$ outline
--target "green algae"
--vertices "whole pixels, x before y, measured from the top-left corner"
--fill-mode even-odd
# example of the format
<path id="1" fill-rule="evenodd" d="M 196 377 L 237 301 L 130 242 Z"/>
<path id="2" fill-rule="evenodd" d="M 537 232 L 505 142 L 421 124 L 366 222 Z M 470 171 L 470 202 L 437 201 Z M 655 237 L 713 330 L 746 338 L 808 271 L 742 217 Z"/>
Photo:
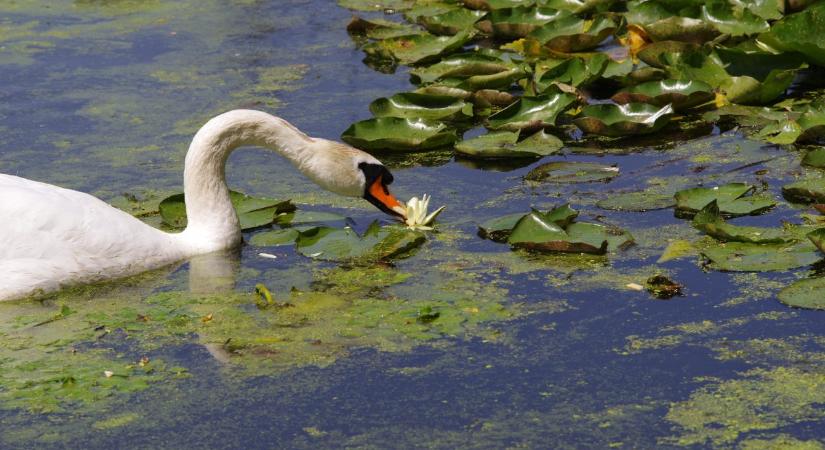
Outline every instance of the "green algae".
<path id="1" fill-rule="evenodd" d="M 695 391 L 688 400 L 672 404 L 665 418 L 680 427 L 683 433 L 663 441 L 680 445 L 722 445 L 734 443 L 740 436 L 750 432 L 779 429 L 788 425 L 821 420 L 825 414 L 817 405 L 825 402 L 825 392 L 821 389 L 825 382 L 825 373 L 785 367 L 778 367 L 770 369 L 754 369 L 743 373 L 741 378 L 716 382 Z"/>

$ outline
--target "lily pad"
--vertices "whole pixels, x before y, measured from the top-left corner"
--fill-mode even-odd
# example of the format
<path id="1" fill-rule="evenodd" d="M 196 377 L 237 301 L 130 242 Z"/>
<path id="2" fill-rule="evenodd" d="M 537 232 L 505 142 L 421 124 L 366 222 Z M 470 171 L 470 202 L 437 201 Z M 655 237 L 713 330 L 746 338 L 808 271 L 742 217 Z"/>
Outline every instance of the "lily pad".
<path id="1" fill-rule="evenodd" d="M 609 7 L 616 0 L 544 0 L 543 5 L 551 8 L 568 11 L 577 14 L 585 13 Z"/>
<path id="2" fill-rule="evenodd" d="M 242 230 L 249 230 L 266 226 L 272 224 L 278 214 L 295 211 L 295 207 L 289 200 L 283 201 L 265 198 L 252 197 L 236 191 L 230 191 L 230 199 L 238 215 Z M 187 222 L 184 194 L 175 194 L 161 201 L 159 205 L 159 211 L 164 224 L 174 228 L 186 228 Z"/>
<path id="3" fill-rule="evenodd" d="M 460 48 L 473 37 L 475 32 L 471 30 L 464 30 L 452 36 L 438 36 L 430 34 L 418 34 L 385 39 L 369 43 L 362 48 L 370 59 L 389 59 L 405 65 L 419 64 L 437 59 L 440 55 L 454 51 Z"/>
<path id="4" fill-rule="evenodd" d="M 284 227 L 295 227 L 303 225 L 337 222 L 342 222 L 346 220 L 345 216 L 339 214 L 327 212 L 317 211 L 295 210 L 296 211 L 283 212 L 276 215 L 274 222 L 277 225 Z"/>
<path id="5" fill-rule="evenodd" d="M 347 27 L 347 32 L 355 38 L 368 39 L 385 39 L 424 33 L 420 29 L 411 25 L 394 22 L 380 19 L 367 20 L 359 17 L 353 17 Z"/>
<path id="6" fill-rule="evenodd" d="M 455 87 L 464 88 L 471 90 L 490 88 L 509 87 L 517 77 L 524 76 L 524 72 L 516 64 L 502 59 L 498 55 L 478 52 L 453 55 L 433 65 L 413 69 L 410 73 L 412 82 L 418 84 L 430 84 L 444 80 Z"/>
<path id="7" fill-rule="evenodd" d="M 807 204 L 808 203 L 825 203 L 825 177 L 821 178 L 811 178 L 805 179 L 786 185 L 782 189 L 782 193 L 785 199 L 791 202 Z"/>
<path id="8" fill-rule="evenodd" d="M 398 117 L 416 119 L 416 118 L 447 121 L 464 121 L 473 117 L 473 105 L 462 100 L 447 96 L 416 93 L 400 93 L 388 98 L 380 98 L 372 102 L 369 107 L 375 117 Z"/>
<path id="9" fill-rule="evenodd" d="M 598 224 L 588 223 L 573 223 L 563 228 L 559 226 L 545 215 L 536 210 L 519 220 L 513 229 L 508 239 L 508 243 L 515 248 L 522 248 L 534 251 L 576 253 L 604 254 L 608 251 L 623 247 L 632 243 L 632 236 L 623 231 Z"/>
<path id="10" fill-rule="evenodd" d="M 674 109 L 669 105 L 660 108 L 655 106 L 642 103 L 628 103 L 623 105 L 607 104 L 591 105 L 584 108 L 579 116 L 574 121 L 575 125 L 584 132 L 614 137 L 652 133 L 664 127 L 669 121 Z"/>
<path id="11" fill-rule="evenodd" d="M 486 14 L 485 12 L 461 8 L 455 8 L 448 11 L 430 15 L 419 15 L 416 21 L 423 26 L 430 32 L 439 35 L 454 35 L 462 31 L 471 27 Z"/>
<path id="12" fill-rule="evenodd" d="M 694 216 L 693 222 L 693 226 L 706 234 L 724 242 L 730 242 L 730 241 L 762 244 L 771 243 L 785 243 L 797 240 L 784 229 L 732 225 L 728 223 L 723 219 L 716 201 L 714 200 Z"/>
<path id="13" fill-rule="evenodd" d="M 753 272 L 787 270 L 810 265 L 819 261 L 822 257 L 810 243 L 782 244 L 759 244 L 740 242 L 729 242 L 706 246 L 699 251 L 710 261 L 709 267 L 716 270 L 729 271 L 740 271 Z"/>
<path id="14" fill-rule="evenodd" d="M 536 158 L 557 153 L 563 146 L 562 141 L 550 134 L 545 133 L 543 129 L 519 142 L 518 141 L 519 133 L 505 131 L 493 132 L 456 144 L 455 149 L 457 153 L 470 158 L 492 159 L 505 158 Z"/>
<path id="15" fill-rule="evenodd" d="M 532 87 L 534 92 L 542 93 L 555 83 L 562 83 L 577 87 L 589 85 L 599 79 L 605 71 L 611 61 L 609 57 L 601 52 L 589 57 L 574 57 L 562 60 L 545 60 L 536 62 Z"/>
<path id="16" fill-rule="evenodd" d="M 619 175 L 619 168 L 615 166 L 584 162 L 555 161 L 539 165 L 528 173 L 524 179 L 528 181 L 562 183 L 601 182 L 607 182 Z"/>
<path id="17" fill-rule="evenodd" d="M 274 230 L 258 233 L 252 236 L 249 242 L 251 246 L 262 247 L 270 247 L 294 244 L 300 233 L 299 229 L 291 228 Z"/>
<path id="18" fill-rule="evenodd" d="M 609 15 L 598 15 L 591 19 L 583 19 L 573 15 L 560 18 L 552 22 L 552 26 L 542 27 L 532 32 L 529 36 L 553 51 L 565 53 L 577 52 L 591 49 L 597 46 L 617 31 L 618 25 Z"/>
<path id="19" fill-rule="evenodd" d="M 621 211 L 643 212 L 647 211 L 665 209 L 675 206 L 676 202 L 672 195 L 668 195 L 661 193 L 661 189 L 650 190 L 622 193 L 611 193 L 605 198 L 597 202 L 597 206 L 603 209 Z"/>
<path id="20" fill-rule="evenodd" d="M 652 104 L 661 107 L 670 103 L 675 111 L 682 111 L 708 102 L 714 99 L 715 95 L 711 86 L 701 81 L 682 81 L 673 79 L 647 82 L 620 91 L 611 98 L 617 103 L 624 104 L 636 102 Z"/>
<path id="21" fill-rule="evenodd" d="M 671 64 L 676 55 L 684 54 L 695 55 L 701 47 L 697 44 L 675 41 L 660 41 L 648 44 L 641 48 L 637 54 L 638 58 L 653 68 L 657 68 L 662 69 Z M 692 77 L 674 77 L 682 79 L 697 79 Z M 713 86 L 714 83 L 707 83 Z"/>
<path id="22" fill-rule="evenodd" d="M 479 226 L 479 236 L 498 242 L 506 242 L 517 223 L 527 215 L 521 213 L 517 213 L 504 216 L 489 220 Z M 567 204 L 554 208 L 545 213 L 535 210 L 528 214 L 536 214 L 542 217 L 543 220 L 554 224 L 559 227 L 564 228 L 570 225 L 578 216 L 578 212 L 570 207 L 568 203 Z"/>
<path id="23" fill-rule="evenodd" d="M 536 129 L 554 125 L 557 115 L 573 105 L 578 100 L 575 95 L 563 92 L 554 86 L 541 95 L 533 97 L 522 97 L 511 105 L 488 118 L 486 125 L 488 129 L 498 130 L 518 131 L 524 129 Z"/>
<path id="24" fill-rule="evenodd" d="M 812 31 L 825 29 L 825 3 L 820 2 L 798 13 L 788 15 L 772 24 L 771 30 L 758 36 L 759 42 L 770 47 L 775 51 L 796 52 L 803 54 L 809 61 L 820 66 L 825 66 L 825 34 Z"/>
<path id="25" fill-rule="evenodd" d="M 811 232 L 806 236 L 813 242 L 816 247 L 820 249 L 820 251 L 825 252 L 825 228 L 821 228 Z"/>
<path id="26" fill-rule="evenodd" d="M 739 8 L 735 8 L 727 2 L 716 1 L 710 2 L 702 6 L 702 19 L 716 28 L 719 32 L 733 36 L 737 36 L 750 35 L 768 31 L 770 27 L 767 21 L 747 9 Z"/>
<path id="27" fill-rule="evenodd" d="M 676 210 L 677 216 L 684 217 L 691 217 L 703 209 L 711 202 L 716 201 L 720 214 L 728 217 L 759 214 L 775 206 L 775 201 L 770 197 L 763 195 L 750 195 L 756 190 L 754 186 L 741 183 L 731 183 L 726 185 L 710 188 L 701 187 L 688 189 L 677 192 L 674 197 L 677 203 Z"/>
<path id="28" fill-rule="evenodd" d="M 381 117 L 357 122 L 350 126 L 341 136 L 344 141 L 358 148 L 370 150 L 408 151 L 425 150 L 448 146 L 455 142 L 458 138 L 454 130 L 439 122 L 426 121 L 422 119 L 417 120 L 393 117 Z"/>
<path id="29" fill-rule="evenodd" d="M 512 39 L 521 38 L 526 36 L 537 29 L 561 17 L 571 14 L 566 11 L 562 11 L 550 8 L 531 6 L 517 6 L 519 7 L 499 9 L 491 11 L 486 19 L 478 24 L 478 28 L 497 37 L 505 39 Z"/>
<path id="30" fill-rule="evenodd" d="M 780 301 L 786 305 L 799 308 L 820 310 L 825 309 L 825 281 L 825 277 L 806 279 L 797 281 L 780 291 L 777 296 Z"/>
<path id="31" fill-rule="evenodd" d="M 301 232 L 296 242 L 298 252 L 306 256 L 317 259 L 335 261 L 367 261 L 386 260 L 406 256 L 413 250 L 423 244 L 426 239 L 423 233 L 398 226 L 379 226 L 377 222 L 373 222 L 365 232 L 363 236 L 359 236 L 355 231 L 348 227 L 341 228 L 317 227 Z"/>
<path id="32" fill-rule="evenodd" d="M 819 148 L 812 150 L 808 151 L 803 158 L 801 163 L 807 166 L 819 168 L 825 168 L 825 148 Z"/>
<path id="33" fill-rule="evenodd" d="M 721 33 L 715 28 L 713 23 L 705 20 L 686 17 L 669 17 L 651 23 L 644 26 L 644 29 L 653 41 L 677 41 L 698 44 L 702 44 L 713 39 Z"/>

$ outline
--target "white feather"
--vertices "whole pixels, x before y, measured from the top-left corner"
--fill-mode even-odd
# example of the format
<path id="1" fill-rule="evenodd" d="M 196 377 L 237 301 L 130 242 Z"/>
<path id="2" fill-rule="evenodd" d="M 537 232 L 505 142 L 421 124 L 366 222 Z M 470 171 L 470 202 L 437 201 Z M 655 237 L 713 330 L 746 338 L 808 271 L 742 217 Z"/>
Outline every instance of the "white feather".
<path id="1" fill-rule="evenodd" d="M 167 265 L 189 257 L 235 247 L 242 242 L 239 221 L 230 201 L 224 171 L 227 158 L 236 147 L 251 145 L 268 147 L 283 155 L 308 177 L 325 189 L 347 196 L 362 196 L 365 188 L 364 174 L 358 169 L 358 163 L 365 161 L 378 163 L 370 155 L 339 143 L 308 137 L 284 120 L 259 111 L 237 110 L 217 116 L 204 125 L 194 138 L 186 157 L 184 183 L 189 224 L 182 233 L 164 233 L 88 194 L 14 176 L 0 174 L 0 301 L 54 291 L 68 285 L 124 277 Z"/>

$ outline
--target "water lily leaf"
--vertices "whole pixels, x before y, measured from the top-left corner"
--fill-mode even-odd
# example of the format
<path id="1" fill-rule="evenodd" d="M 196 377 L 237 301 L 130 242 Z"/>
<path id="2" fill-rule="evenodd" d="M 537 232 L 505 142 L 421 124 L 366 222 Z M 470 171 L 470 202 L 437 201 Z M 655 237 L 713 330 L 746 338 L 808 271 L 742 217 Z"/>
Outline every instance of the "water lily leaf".
<path id="1" fill-rule="evenodd" d="M 354 16 L 347 27 L 347 32 L 355 38 L 366 39 L 385 39 L 424 33 L 424 32 L 415 26 L 379 19 L 368 20 Z"/>
<path id="2" fill-rule="evenodd" d="M 269 247 L 294 244 L 300 233 L 299 229 L 291 228 L 274 230 L 258 233 L 252 236 L 249 242 L 251 246 L 262 247 Z"/>
<path id="3" fill-rule="evenodd" d="M 382 11 L 389 10 L 398 11 L 411 8 L 415 4 L 415 0 L 338 0 L 338 3 L 341 7 L 353 10 L 364 11 Z"/>
<path id="4" fill-rule="evenodd" d="M 512 230 L 520 220 L 526 216 L 524 213 L 516 213 L 492 219 L 485 222 L 479 226 L 479 236 L 498 242 L 506 242 Z M 545 213 L 535 210 L 530 213 L 539 215 L 545 221 L 553 224 L 559 227 L 564 228 L 572 224 L 578 215 L 578 211 L 571 208 L 568 203 L 555 208 Z"/>
<path id="5" fill-rule="evenodd" d="M 499 9 L 516 7 L 525 5 L 530 5 L 536 2 L 529 0 L 463 0 L 464 7 L 465 6 L 472 9 L 481 10 L 487 10 L 487 11 Z"/>
<path id="6" fill-rule="evenodd" d="M 519 6 L 513 8 L 497 9 L 490 12 L 486 20 L 479 23 L 478 28 L 500 38 L 507 39 L 515 39 L 525 37 L 532 32 L 546 24 L 550 23 L 559 18 L 571 14 L 567 11 L 563 11 L 545 7 L 527 6 Z"/>
<path id="7" fill-rule="evenodd" d="M 814 244 L 820 251 L 825 252 L 825 228 L 820 228 L 809 233 L 807 236 Z"/>
<path id="8" fill-rule="evenodd" d="M 337 222 L 345 221 L 346 217 L 342 215 L 328 212 L 317 211 L 295 210 L 297 211 L 284 212 L 277 214 L 274 221 L 275 224 L 284 227 L 296 227 L 301 225 Z"/>
<path id="9" fill-rule="evenodd" d="M 684 240 L 677 240 L 668 244 L 660 257 L 656 262 L 661 263 L 691 255 L 696 255 L 698 252 L 695 246 L 691 242 Z"/>
<path id="10" fill-rule="evenodd" d="M 773 23 L 769 31 L 759 35 L 758 40 L 765 45 L 777 51 L 802 53 L 809 61 L 820 66 L 825 66 L 825 34 L 818 32 L 812 32 L 812 30 L 825 30 L 825 3 L 819 2 L 798 13 L 788 15 Z"/>
<path id="11" fill-rule="evenodd" d="M 740 183 L 732 183 L 711 188 L 700 187 L 683 190 L 676 193 L 674 197 L 677 203 L 676 210 L 677 216 L 684 217 L 691 217 L 712 202 L 716 201 L 719 213 L 727 217 L 758 214 L 772 208 L 776 203 L 772 198 L 762 195 L 746 195 L 754 192 L 755 186 Z"/>
<path id="12" fill-rule="evenodd" d="M 523 213 L 516 213 L 492 219 L 487 221 L 480 225 L 478 233 L 480 237 L 498 242 L 506 242 L 511 233 L 512 229 L 525 214 Z"/>
<path id="13" fill-rule="evenodd" d="M 729 271 L 744 271 L 749 272 L 787 270 L 810 265 L 820 260 L 822 256 L 808 243 L 784 244 L 759 244 L 739 242 L 730 242 L 704 247 L 700 251 L 710 262 L 709 267 L 716 270 Z"/>
<path id="14" fill-rule="evenodd" d="M 577 14 L 589 12 L 595 10 L 607 9 L 615 0 L 545 0 L 542 5 L 555 9 L 568 11 Z"/>
<path id="15" fill-rule="evenodd" d="M 712 1 L 702 6 L 702 16 L 703 20 L 715 27 L 719 32 L 733 36 L 737 36 L 750 35 L 765 32 L 770 28 L 767 21 L 747 9 L 735 8 L 727 2 L 717 1 Z"/>
<path id="16" fill-rule="evenodd" d="M 457 33 L 453 36 L 437 36 L 430 34 L 420 34 L 397 37 L 372 42 L 362 47 L 369 59 L 389 59 L 405 65 L 417 64 L 438 59 L 440 55 L 454 51 L 460 48 L 473 37 L 476 31 L 468 29 Z"/>
<path id="17" fill-rule="evenodd" d="M 684 81 L 672 80 L 653 81 L 644 83 L 621 90 L 612 97 L 613 101 L 622 104 L 635 102 L 652 104 L 661 107 L 670 103 L 675 111 L 683 111 L 710 101 L 715 97 L 712 87 L 702 81 Z"/>
<path id="18" fill-rule="evenodd" d="M 786 305 L 799 308 L 819 310 L 825 309 L 825 281 L 825 277 L 806 279 L 797 281 L 780 291 L 777 296 L 780 301 Z"/>
<path id="19" fill-rule="evenodd" d="M 520 133 L 504 131 L 493 132 L 468 140 L 460 142 L 455 146 L 456 152 L 467 157 L 487 159 L 506 158 L 535 158 L 557 153 L 563 146 L 562 141 L 550 134 L 545 133 L 543 129 L 517 143 Z"/>
<path id="20" fill-rule="evenodd" d="M 508 243 L 515 248 L 522 248 L 535 251 L 603 254 L 610 250 L 621 248 L 632 243 L 632 236 L 622 230 L 615 229 L 598 224 L 586 223 L 573 223 L 563 228 L 559 226 L 547 216 L 537 211 L 533 212 L 522 217 L 514 227 L 508 239 Z"/>
<path id="21" fill-rule="evenodd" d="M 462 100 L 447 96 L 415 93 L 400 93 L 388 98 L 380 98 L 372 102 L 369 107 L 375 117 L 398 117 L 416 119 L 416 118 L 447 121 L 465 121 L 473 117 L 473 105 Z"/>
<path id="22" fill-rule="evenodd" d="M 553 51 L 565 53 L 577 52 L 591 49 L 597 46 L 617 31 L 618 25 L 611 16 L 599 15 L 589 20 L 582 19 L 576 16 L 566 16 L 553 21 L 551 26 L 542 27 L 532 32 L 529 36 Z"/>
<path id="23" fill-rule="evenodd" d="M 801 116 L 796 120 L 802 130 L 798 140 L 804 142 L 817 140 L 825 137 L 825 108 L 821 104 L 811 108 L 801 114 Z M 807 164 L 816 167 L 824 167 L 821 165 Z"/>
<path id="24" fill-rule="evenodd" d="M 597 206 L 603 209 L 621 211 L 627 211 L 642 212 L 654 210 L 665 209 L 675 206 L 676 203 L 673 195 L 662 194 L 661 189 L 652 189 L 650 190 L 622 193 L 617 194 L 612 193 L 607 197 L 597 202 Z"/>
<path id="25" fill-rule="evenodd" d="M 517 69 L 516 64 L 503 60 L 498 56 L 480 53 L 463 53 L 448 57 L 437 63 L 429 66 L 415 68 L 410 73 L 412 82 L 416 84 L 429 84 L 444 79 L 452 78 L 464 80 L 471 77 L 495 75 Z"/>
<path id="26" fill-rule="evenodd" d="M 341 261 L 353 260 L 366 261 L 384 260 L 406 256 L 413 250 L 421 245 L 426 239 L 423 233 L 398 226 L 392 226 L 380 227 L 376 221 L 365 231 L 364 236 L 359 236 L 355 231 L 348 227 L 343 228 L 317 227 L 301 232 L 296 242 L 297 252 L 309 257 L 322 260 Z"/>
<path id="27" fill-rule="evenodd" d="M 487 128 L 494 130 L 501 130 L 516 131 L 524 129 L 534 129 L 554 125 L 557 115 L 574 104 L 578 100 L 575 95 L 563 92 L 554 85 L 541 95 L 533 97 L 523 97 L 504 109 L 489 117 L 486 124 Z"/>
<path id="28" fill-rule="evenodd" d="M 764 19 L 770 20 L 774 20 L 782 18 L 785 12 L 785 6 L 784 2 L 779 2 L 775 0 L 731 0 L 730 3 L 736 8 L 746 8 L 754 14 Z"/>
<path id="29" fill-rule="evenodd" d="M 633 1 L 627 3 L 627 11 L 625 18 L 629 24 L 644 25 L 650 24 L 666 18 L 674 17 L 697 17 L 699 12 L 698 7 L 691 2 L 660 0 L 648 0 L 646 1 Z"/>
<path id="30" fill-rule="evenodd" d="M 803 158 L 801 163 L 807 166 L 819 168 L 825 168 L 825 148 L 819 148 L 812 150 L 808 151 Z"/>
<path id="31" fill-rule="evenodd" d="M 674 109 L 669 105 L 659 107 L 642 103 L 628 103 L 623 105 L 607 104 L 592 105 L 585 107 L 574 121 L 575 125 L 584 132 L 614 137 L 630 135 L 654 133 L 668 124 Z"/>
<path id="32" fill-rule="evenodd" d="M 758 243 L 758 244 L 791 242 L 797 240 L 784 229 L 732 225 L 728 223 L 723 219 L 715 199 L 694 216 L 693 222 L 693 226 L 708 235 L 718 240 L 725 242 L 733 241 L 738 242 Z"/>
<path id="33" fill-rule="evenodd" d="M 825 203 L 825 178 L 808 178 L 786 185 L 782 189 L 782 193 L 785 199 L 791 202 L 798 203 Z"/>
<path id="34" fill-rule="evenodd" d="M 671 65 L 675 65 L 673 61 L 682 61 L 676 56 L 681 54 L 692 55 L 700 55 L 699 58 L 703 56 L 699 51 L 701 47 L 697 44 L 677 41 L 661 41 L 648 44 L 641 48 L 637 54 L 639 59 L 652 67 L 661 69 Z M 695 77 L 685 76 L 672 76 L 672 78 L 681 79 L 700 79 Z M 717 83 L 709 82 L 709 77 L 705 76 L 702 80 L 712 86 L 718 85 Z M 694 57 L 688 61 L 691 63 L 689 67 L 698 66 L 694 61 L 698 58 Z M 697 72 L 703 69 L 698 67 Z M 718 68 L 723 72 L 725 70 Z M 721 79 L 724 80 L 724 74 Z"/>
<path id="35" fill-rule="evenodd" d="M 265 198 L 252 197 L 236 191 L 230 191 L 230 199 L 238 215 L 242 230 L 249 230 L 266 226 L 272 224 L 277 214 L 294 211 L 295 207 L 289 200 L 283 201 Z M 184 194 L 175 194 L 161 201 L 159 205 L 159 211 L 164 224 L 174 228 L 185 228 L 187 224 L 186 210 L 184 198 Z"/>
<path id="36" fill-rule="evenodd" d="M 523 179 L 529 181 L 562 183 L 599 182 L 607 182 L 619 175 L 619 168 L 614 166 L 583 162 L 556 161 L 539 165 L 528 173 Z"/>
<path id="37" fill-rule="evenodd" d="M 439 35 L 455 35 L 461 31 L 469 28 L 479 20 L 485 16 L 486 12 L 462 8 L 454 8 L 454 9 L 430 15 L 424 14 L 418 16 L 416 22 L 425 27 L 429 32 Z"/>
<path id="38" fill-rule="evenodd" d="M 795 121 L 789 120 L 770 124 L 759 131 L 758 136 L 772 143 L 782 145 L 795 143 L 803 131 L 801 126 Z"/>
<path id="39" fill-rule="evenodd" d="M 455 130 L 448 128 L 444 123 L 427 121 L 420 119 L 415 120 L 393 117 L 381 117 L 357 122 L 350 126 L 341 136 L 344 141 L 358 148 L 369 150 L 382 150 L 409 151 L 424 150 L 448 146 L 458 140 Z"/>
<path id="40" fill-rule="evenodd" d="M 611 60 L 605 53 L 597 53 L 590 57 L 575 57 L 562 60 L 545 60 L 536 62 L 532 86 L 534 93 L 542 93 L 555 83 L 562 83 L 576 87 L 589 85 L 603 75 Z"/>
<path id="41" fill-rule="evenodd" d="M 712 23 L 704 20 L 686 17 L 669 17 L 645 25 L 644 29 L 653 41 L 672 41 L 687 42 L 697 44 L 702 44 L 719 36 L 720 32 L 716 29 Z"/>

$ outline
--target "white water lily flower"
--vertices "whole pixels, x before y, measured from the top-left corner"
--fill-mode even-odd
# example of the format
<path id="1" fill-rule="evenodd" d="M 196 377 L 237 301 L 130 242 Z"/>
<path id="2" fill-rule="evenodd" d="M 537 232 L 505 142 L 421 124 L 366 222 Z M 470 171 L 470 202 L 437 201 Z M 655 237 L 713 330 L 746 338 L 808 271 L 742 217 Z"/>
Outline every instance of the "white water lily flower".
<path id="1" fill-rule="evenodd" d="M 446 207 L 444 205 L 428 215 L 427 212 L 430 198 L 428 195 L 424 194 L 421 199 L 414 197 L 407 202 L 406 209 L 406 218 L 405 223 L 409 229 L 428 230 L 432 230 L 432 227 L 429 226 L 434 220 Z"/>

